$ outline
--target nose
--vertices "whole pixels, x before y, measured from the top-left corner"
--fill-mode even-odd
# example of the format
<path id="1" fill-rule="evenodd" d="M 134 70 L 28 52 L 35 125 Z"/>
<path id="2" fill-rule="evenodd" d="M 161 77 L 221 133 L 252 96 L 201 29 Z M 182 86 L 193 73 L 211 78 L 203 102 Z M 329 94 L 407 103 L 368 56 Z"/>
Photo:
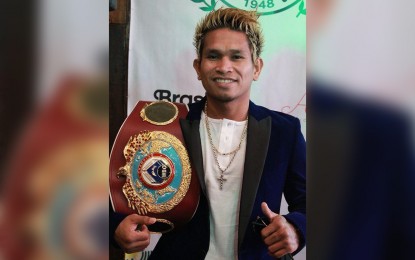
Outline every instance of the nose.
<path id="1" fill-rule="evenodd" d="M 225 74 L 229 72 L 232 72 L 233 68 L 233 66 L 232 61 L 227 57 L 225 56 L 223 57 L 217 61 L 216 72 L 223 74 Z"/>

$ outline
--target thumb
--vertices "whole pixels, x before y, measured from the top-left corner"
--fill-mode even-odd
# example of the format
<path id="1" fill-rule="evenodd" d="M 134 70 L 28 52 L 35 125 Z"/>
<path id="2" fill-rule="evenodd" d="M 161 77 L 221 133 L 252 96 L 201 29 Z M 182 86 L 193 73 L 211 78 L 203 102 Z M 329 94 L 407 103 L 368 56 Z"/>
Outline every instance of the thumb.
<path id="1" fill-rule="evenodd" d="M 263 211 L 264 215 L 269 219 L 270 223 L 274 217 L 278 215 L 277 214 L 270 210 L 266 202 L 262 202 L 261 205 L 262 213 Z"/>

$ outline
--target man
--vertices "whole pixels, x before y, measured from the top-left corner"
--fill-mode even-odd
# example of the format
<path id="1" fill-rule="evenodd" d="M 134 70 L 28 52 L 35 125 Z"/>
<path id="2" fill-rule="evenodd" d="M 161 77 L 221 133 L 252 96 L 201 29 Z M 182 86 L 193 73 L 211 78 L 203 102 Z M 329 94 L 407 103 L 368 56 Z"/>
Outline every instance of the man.
<path id="1" fill-rule="evenodd" d="M 194 40 L 198 57 L 193 64 L 198 77 L 206 91 L 206 97 L 199 102 L 190 105 L 187 119 L 180 121 L 191 161 L 197 172 L 202 190 L 199 206 L 192 220 L 183 228 L 163 235 L 152 254 L 150 259 L 262 259 L 279 258 L 292 253 L 296 253 L 304 247 L 306 227 L 305 158 L 305 142 L 300 130 L 299 119 L 258 106 L 250 101 L 250 90 L 252 81 L 258 79 L 264 63 L 260 57 L 263 44 L 263 37 L 256 13 L 235 9 L 220 9 L 210 13 L 197 25 Z M 149 243 L 148 225 L 154 223 L 154 219 L 136 215 L 130 215 L 122 221 L 115 231 L 115 239 L 121 247 L 128 252 L 143 250 Z M 283 192 L 288 203 L 290 213 L 284 216 L 278 215 Z M 137 225 L 141 225 L 141 232 L 135 232 Z M 263 229 L 257 229 L 263 221 L 265 225 Z"/>

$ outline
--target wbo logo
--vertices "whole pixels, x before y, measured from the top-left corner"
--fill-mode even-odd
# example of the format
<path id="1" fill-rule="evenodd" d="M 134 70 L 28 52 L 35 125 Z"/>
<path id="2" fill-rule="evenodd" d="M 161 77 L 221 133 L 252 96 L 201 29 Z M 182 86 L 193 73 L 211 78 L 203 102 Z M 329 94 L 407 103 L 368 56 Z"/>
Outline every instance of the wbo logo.
<path id="1" fill-rule="evenodd" d="M 304 0 L 211 0 L 210 4 L 205 0 L 191 0 L 192 2 L 202 4 L 204 5 L 199 7 L 202 11 L 208 12 L 212 11 L 216 8 L 218 3 L 222 2 L 224 6 L 232 8 L 237 8 L 247 10 L 256 10 L 258 14 L 263 15 L 271 15 L 283 12 L 297 5 L 298 5 L 298 12 L 296 16 L 297 18 L 301 15 L 306 15 L 305 3 Z"/>
<path id="2" fill-rule="evenodd" d="M 146 187 L 154 189 L 159 190 L 168 186 L 171 182 L 174 176 L 174 165 L 172 161 L 165 155 L 161 153 L 156 152 L 148 155 L 142 160 L 139 166 L 138 173 L 140 179 Z"/>

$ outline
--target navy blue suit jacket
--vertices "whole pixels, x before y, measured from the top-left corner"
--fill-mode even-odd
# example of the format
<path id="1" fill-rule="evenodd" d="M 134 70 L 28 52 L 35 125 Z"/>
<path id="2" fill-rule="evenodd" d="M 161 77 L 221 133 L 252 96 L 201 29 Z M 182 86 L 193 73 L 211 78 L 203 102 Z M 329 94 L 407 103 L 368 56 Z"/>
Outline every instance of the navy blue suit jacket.
<path id="1" fill-rule="evenodd" d="M 289 115 L 267 109 L 250 102 L 246 154 L 240 204 L 240 209 L 238 235 L 238 253 L 239 259 L 273 259 L 267 254 L 267 249 L 259 234 L 254 232 L 252 225 L 257 216 L 265 218 L 261 208 L 261 203 L 265 201 L 273 212 L 279 213 L 283 192 L 289 207 L 289 213 L 283 216 L 294 225 L 300 235 L 300 246 L 296 253 L 304 247 L 306 234 L 306 156 L 305 141 L 301 132 L 300 123 L 298 119 Z M 204 107 L 205 98 L 199 102 L 189 105 L 189 112 L 186 120 L 181 120 L 181 126 L 192 164 L 195 168 L 203 191 L 196 214 L 186 227 L 163 235 L 152 254 L 151 259 L 204 259 L 209 247 L 209 209 L 206 197 L 204 179 L 203 160 L 199 128 L 202 111 Z"/>

